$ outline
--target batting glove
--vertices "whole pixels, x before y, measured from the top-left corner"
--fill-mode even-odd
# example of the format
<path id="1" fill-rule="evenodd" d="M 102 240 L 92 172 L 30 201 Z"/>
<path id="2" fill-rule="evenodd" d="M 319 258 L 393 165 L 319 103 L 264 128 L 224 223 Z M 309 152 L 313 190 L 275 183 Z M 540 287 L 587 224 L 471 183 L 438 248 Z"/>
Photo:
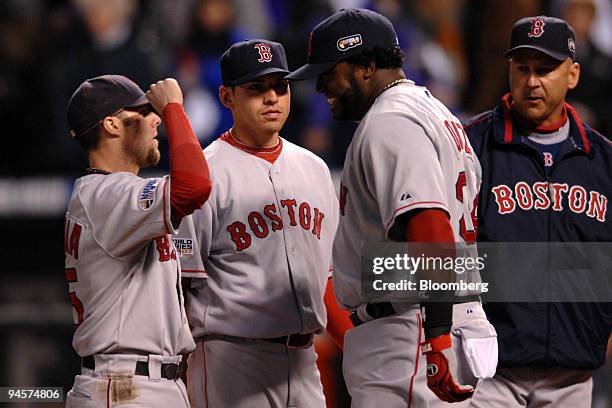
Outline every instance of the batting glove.
<path id="1" fill-rule="evenodd" d="M 450 332 L 426 341 L 422 346 L 427 362 L 427 379 L 428 387 L 443 401 L 451 403 L 463 401 L 473 396 L 474 388 L 470 385 L 464 385 L 458 384 L 453 376 L 452 371 L 456 365 L 455 355 L 451 348 L 451 339 Z"/>
<path id="2" fill-rule="evenodd" d="M 454 305 L 453 312 L 452 341 L 458 364 L 458 379 L 463 383 L 469 383 L 475 386 L 479 379 L 491 378 L 495 375 L 498 358 L 498 350 L 497 335 L 495 330 L 488 320 L 480 302 L 469 302 Z"/>

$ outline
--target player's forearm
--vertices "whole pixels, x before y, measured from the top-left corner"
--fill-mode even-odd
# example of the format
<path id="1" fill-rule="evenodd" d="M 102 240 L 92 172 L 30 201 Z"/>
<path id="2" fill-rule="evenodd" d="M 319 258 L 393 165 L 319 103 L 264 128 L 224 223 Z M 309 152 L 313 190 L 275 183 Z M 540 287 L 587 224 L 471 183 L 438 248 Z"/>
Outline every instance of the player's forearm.
<path id="1" fill-rule="evenodd" d="M 211 185 L 209 170 L 204 155 L 181 104 L 175 103 L 169 103 L 162 112 L 163 118 L 168 135 L 169 145 L 171 192 L 170 197 L 172 208 L 172 220 L 177 220 L 192 213 L 203 205 L 210 195 Z"/>
<path id="2" fill-rule="evenodd" d="M 431 248 L 425 248 L 429 251 L 428 256 L 441 257 L 454 256 L 454 236 L 447 212 L 437 209 L 426 209 L 415 214 L 407 220 L 406 234 L 408 242 L 450 244 L 451 248 L 436 248 L 433 244 Z M 453 302 L 444 302 L 444 293 L 433 292 L 428 294 L 431 301 L 427 302 L 420 302 L 425 312 L 424 327 L 426 339 L 430 339 L 451 332 Z M 434 271 L 432 279 L 441 282 L 447 282 L 454 281 L 453 271 L 445 274 L 440 271 Z"/>
<path id="3" fill-rule="evenodd" d="M 327 284 L 324 296 L 324 303 L 326 308 L 328 321 L 326 330 L 329 335 L 337 346 L 341 349 L 343 348 L 343 339 L 346 331 L 353 327 L 353 326 L 349 318 L 350 313 L 346 310 L 340 309 L 334 294 L 332 279 L 330 277 Z"/>

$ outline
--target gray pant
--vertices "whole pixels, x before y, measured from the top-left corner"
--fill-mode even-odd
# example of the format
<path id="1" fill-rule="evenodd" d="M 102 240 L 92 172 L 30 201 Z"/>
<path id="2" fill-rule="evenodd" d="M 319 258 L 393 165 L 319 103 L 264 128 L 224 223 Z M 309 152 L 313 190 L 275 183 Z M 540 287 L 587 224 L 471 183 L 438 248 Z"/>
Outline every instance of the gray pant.
<path id="1" fill-rule="evenodd" d="M 316 361 L 317 357 L 313 346 L 302 349 L 289 349 L 283 344 L 242 342 L 238 340 L 218 339 L 201 339 L 196 339 L 196 349 L 190 357 L 187 379 L 188 393 L 192 408 L 260 408 L 264 407 L 279 408 L 325 408 L 325 400 Z"/>
<path id="2" fill-rule="evenodd" d="M 477 388 L 471 402 L 470 408 L 518 408 L 522 407 L 535 408 L 566 408 L 590 408 L 592 397 L 592 371 L 586 370 L 577 370 L 555 367 L 515 367 L 498 369 L 494 378 L 483 381 Z"/>

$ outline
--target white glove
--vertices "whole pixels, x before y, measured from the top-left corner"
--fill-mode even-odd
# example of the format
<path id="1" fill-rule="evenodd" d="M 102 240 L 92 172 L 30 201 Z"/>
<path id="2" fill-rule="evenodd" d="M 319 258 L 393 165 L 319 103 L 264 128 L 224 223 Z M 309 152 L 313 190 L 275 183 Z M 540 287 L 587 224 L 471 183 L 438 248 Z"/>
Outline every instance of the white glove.
<path id="1" fill-rule="evenodd" d="M 479 379 L 491 378 L 495 375 L 498 358 L 498 350 L 497 335 L 495 330 L 488 320 L 480 302 L 470 302 L 453 305 L 453 324 L 451 329 L 453 348 L 457 361 L 457 380 L 464 384 L 476 385 Z"/>

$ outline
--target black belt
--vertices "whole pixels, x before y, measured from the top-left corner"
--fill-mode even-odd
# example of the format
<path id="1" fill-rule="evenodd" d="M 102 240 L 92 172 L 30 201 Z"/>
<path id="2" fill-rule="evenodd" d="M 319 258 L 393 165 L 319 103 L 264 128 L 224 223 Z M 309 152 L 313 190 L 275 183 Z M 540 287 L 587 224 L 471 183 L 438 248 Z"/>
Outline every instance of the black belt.
<path id="1" fill-rule="evenodd" d="M 390 316 L 395 314 L 396 312 L 393 306 L 390 302 L 382 302 L 378 303 L 371 303 L 367 304 L 366 308 L 366 312 L 372 319 L 376 319 Z M 356 327 L 364 323 L 366 323 L 359 318 L 356 311 L 351 313 L 350 317 L 349 317 L 354 326 Z"/>
<path id="2" fill-rule="evenodd" d="M 279 337 L 263 339 L 262 340 L 273 343 L 283 344 L 290 348 L 301 348 L 309 346 L 312 342 L 314 337 L 312 333 L 306 334 L 293 334 Z"/>
<path id="3" fill-rule="evenodd" d="M 381 302 L 379 303 L 371 303 L 367 304 L 366 308 L 366 312 L 372 319 L 376 319 L 391 316 L 395 314 L 396 312 L 391 302 Z M 480 302 L 480 295 L 469 295 L 467 296 L 457 297 L 455 303 Z M 366 322 L 361 320 L 356 311 L 351 313 L 349 317 L 354 326 L 356 327 Z"/>
<path id="4" fill-rule="evenodd" d="M 172 363 L 161 363 L 161 377 L 170 380 L 179 380 L 186 369 L 186 363 L 182 362 L 178 364 Z M 135 375 L 149 376 L 148 361 L 136 361 Z M 82 357 L 82 367 L 89 368 L 87 369 L 95 370 L 95 360 L 93 355 Z"/>

